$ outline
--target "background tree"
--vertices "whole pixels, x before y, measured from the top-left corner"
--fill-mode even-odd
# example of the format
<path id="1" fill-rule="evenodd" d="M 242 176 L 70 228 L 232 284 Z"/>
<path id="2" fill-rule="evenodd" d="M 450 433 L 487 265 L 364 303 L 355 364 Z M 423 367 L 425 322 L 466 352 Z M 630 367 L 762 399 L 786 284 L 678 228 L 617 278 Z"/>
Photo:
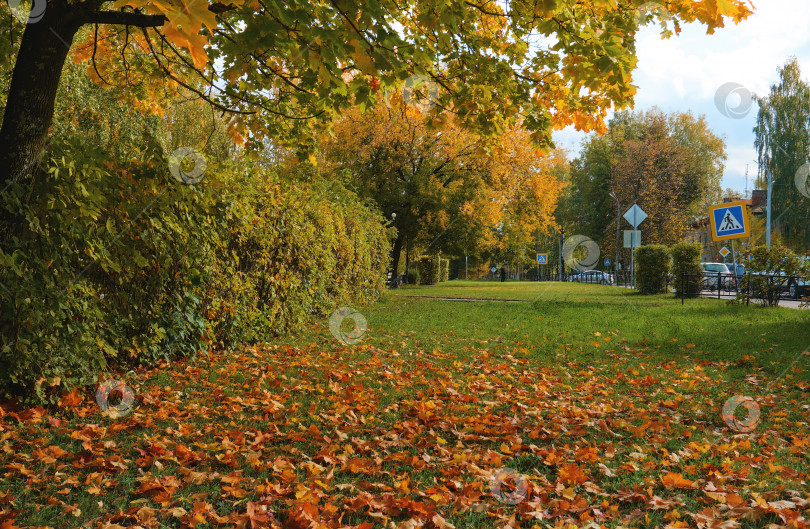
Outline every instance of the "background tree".
<path id="1" fill-rule="evenodd" d="M 724 141 L 711 132 L 704 117 L 695 117 L 690 113 L 663 114 L 658 108 L 642 113 L 619 112 L 610 123 L 608 133 L 602 137 L 592 136 L 584 143 L 581 155 L 572 162 L 569 187 L 558 216 L 569 232 L 575 230 L 594 239 L 606 255 L 614 255 L 616 246 L 616 203 L 609 193 L 614 193 L 620 201 L 623 213 L 635 202 L 650 216 L 642 226 L 644 244 L 672 244 L 680 240 L 693 217 L 705 215 L 705 207 L 721 194 L 720 182 L 726 157 Z M 630 229 L 628 224 L 622 221 L 622 229 Z"/>
<path id="2" fill-rule="evenodd" d="M 548 168 L 565 160 L 558 154 L 548 160 L 536 150 L 527 131 L 515 127 L 496 139 L 486 139 L 467 131 L 450 120 L 437 127 L 428 127 L 422 112 L 395 96 L 390 101 L 364 113 L 358 108 L 352 109 L 334 126 L 334 136 L 324 135 L 320 146 L 323 157 L 322 170 L 340 174 L 364 197 L 375 202 L 388 218 L 396 214 L 393 224 L 399 232 L 392 251 L 392 265 L 398 264 L 403 248 L 410 249 L 411 259 L 421 251 L 442 252 L 452 255 L 466 255 L 479 260 L 505 240 L 501 231 L 505 226 L 520 236 L 521 242 L 553 223 L 552 213 L 562 183 Z"/>
<path id="3" fill-rule="evenodd" d="M 807 227 L 810 216 L 810 200 L 799 192 L 795 184 L 795 174 L 810 158 L 810 85 L 801 78 L 801 72 L 797 59 L 793 58 L 779 69 L 779 83 L 772 85 L 768 96 L 758 99 L 759 110 L 754 131 L 759 164 L 764 171 L 756 185 L 767 188 L 767 176 L 773 177 L 772 218 L 775 224 L 771 227 L 778 232 L 788 246 L 804 249 L 810 240 Z"/>
<path id="4" fill-rule="evenodd" d="M 479 192 L 485 185 L 484 180 L 490 178 L 483 153 L 485 146 L 481 138 L 447 122 L 441 128 L 431 129 L 427 127 L 424 115 L 416 108 L 406 106 L 400 97 L 392 96 L 388 104 L 381 104 L 364 113 L 359 107 L 354 107 L 335 125 L 333 136 L 325 135 L 319 145 L 324 157 L 323 171 L 342 176 L 363 197 L 376 203 L 388 219 L 392 219 L 398 233 L 392 249 L 392 266 L 396 266 L 403 250 L 432 245 L 434 252 L 447 248 L 447 241 L 456 238 L 444 230 L 455 229 L 459 237 L 464 230 L 469 238 L 472 225 L 463 230 L 459 217 L 466 202 L 480 200 Z M 470 211 L 478 216 L 473 225 L 487 224 L 487 208 L 478 202 Z M 434 239 L 441 235 L 443 241 L 433 244 Z"/>
<path id="5" fill-rule="evenodd" d="M 566 151 L 560 150 L 544 155 L 532 152 L 524 132 L 517 131 L 504 140 L 513 147 L 508 155 L 496 155 L 495 159 L 500 166 L 499 174 L 508 175 L 512 188 L 507 188 L 510 192 L 504 194 L 501 218 L 489 255 L 494 261 L 520 267 L 536 265 L 536 255 L 540 242 L 549 237 L 558 228 L 554 213 L 564 186 L 564 178 L 569 169 Z M 543 248 L 547 253 L 549 248 Z"/>

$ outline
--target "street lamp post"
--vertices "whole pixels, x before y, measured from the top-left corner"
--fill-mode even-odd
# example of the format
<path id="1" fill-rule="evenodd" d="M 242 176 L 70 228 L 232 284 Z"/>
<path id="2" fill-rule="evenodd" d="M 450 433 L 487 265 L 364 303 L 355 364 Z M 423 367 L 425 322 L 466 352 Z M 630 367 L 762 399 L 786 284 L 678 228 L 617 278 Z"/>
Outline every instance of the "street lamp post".
<path id="1" fill-rule="evenodd" d="M 766 168 L 767 184 L 767 195 L 766 218 L 766 245 L 770 250 L 771 244 L 771 222 L 772 200 L 772 189 L 773 181 L 772 177 Z"/>
<path id="2" fill-rule="evenodd" d="M 616 259 L 614 265 L 616 275 L 615 280 L 616 282 L 616 286 L 618 286 L 619 276 L 619 255 L 620 235 L 620 231 L 621 209 L 620 202 L 617 196 L 612 192 L 608 193 L 612 198 L 616 200 L 617 204 L 617 217 L 616 240 Z"/>
<path id="3" fill-rule="evenodd" d="M 773 173 L 768 169 L 767 162 L 764 166 L 764 170 L 767 178 L 767 194 L 766 217 L 766 246 L 770 249 L 771 245 L 772 203 Z M 787 156 L 789 156 L 787 152 L 782 147 L 777 145 L 778 149 Z"/>
<path id="4" fill-rule="evenodd" d="M 392 266 L 391 280 L 394 284 L 397 278 L 398 262 L 394 262 Z M 391 226 L 393 227 L 395 223 L 396 216 L 396 212 L 391 212 Z M 407 260 L 407 254 L 406 256 L 406 265 L 404 274 L 407 279 L 407 269 L 408 265 Z"/>

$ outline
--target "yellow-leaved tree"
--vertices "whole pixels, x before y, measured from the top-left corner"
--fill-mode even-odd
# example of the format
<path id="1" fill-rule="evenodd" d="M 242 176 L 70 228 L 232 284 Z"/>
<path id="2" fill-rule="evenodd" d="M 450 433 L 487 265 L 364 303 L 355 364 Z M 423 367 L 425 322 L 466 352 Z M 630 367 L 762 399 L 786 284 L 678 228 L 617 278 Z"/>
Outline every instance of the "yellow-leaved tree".
<path id="1" fill-rule="evenodd" d="M 392 253 L 392 265 L 396 266 L 404 249 L 407 261 L 425 252 L 472 256 L 479 259 L 498 251 L 505 244 L 521 244 L 554 223 L 553 213 L 562 184 L 552 168 L 565 160 L 561 153 L 544 154 L 533 145 L 528 131 L 516 125 L 495 138 L 484 138 L 467 130 L 451 116 L 429 127 L 423 111 L 394 94 L 384 103 L 362 113 L 356 106 L 334 125 L 333 134 L 324 134 L 319 144 L 321 155 L 320 170 L 341 174 L 363 196 L 375 202 L 398 230 Z"/>

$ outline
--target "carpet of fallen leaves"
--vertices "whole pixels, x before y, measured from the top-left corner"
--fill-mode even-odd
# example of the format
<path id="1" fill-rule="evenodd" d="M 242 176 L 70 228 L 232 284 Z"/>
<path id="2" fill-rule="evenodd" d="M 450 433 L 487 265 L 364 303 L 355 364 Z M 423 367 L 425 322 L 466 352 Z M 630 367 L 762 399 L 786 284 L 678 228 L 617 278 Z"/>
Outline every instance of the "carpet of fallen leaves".
<path id="1" fill-rule="evenodd" d="M 133 390 L 136 404 L 130 414 L 114 419 L 104 415 L 95 400 L 95 388 L 64 394 L 59 408 L 26 408 L 7 402 L 0 409 L 3 475 L 0 481 L 0 527 L 278 527 L 301 528 L 622 527 L 713 528 L 810 526 L 808 398 L 810 385 L 789 375 L 771 384 L 752 375 L 732 391 L 715 377 L 726 365 L 647 362 L 629 347 L 601 348 L 602 359 L 539 361 L 528 347 L 497 351 L 465 346 L 456 351 L 406 351 L 394 338 L 385 349 L 368 343 L 344 348 L 322 342 L 300 347 L 267 344 L 120 375 Z M 724 401 L 743 390 L 759 405 L 762 417 L 750 433 L 732 430 L 720 414 Z"/>

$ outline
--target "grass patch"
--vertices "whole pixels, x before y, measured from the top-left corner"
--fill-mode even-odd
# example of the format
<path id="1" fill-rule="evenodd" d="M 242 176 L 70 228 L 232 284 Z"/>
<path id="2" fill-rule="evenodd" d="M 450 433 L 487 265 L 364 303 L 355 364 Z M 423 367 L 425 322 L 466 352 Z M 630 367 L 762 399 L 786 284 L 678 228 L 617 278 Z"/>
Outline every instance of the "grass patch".
<path id="1" fill-rule="evenodd" d="M 436 286 L 393 290 L 375 305 L 361 309 L 370 325 L 361 343 L 347 348 L 331 335 L 325 320 L 302 335 L 122 376 L 136 392 L 136 408 L 116 421 L 101 414 L 91 389 L 55 409 L 21 408 L 7 402 L 1 409 L 0 522 L 57 527 L 215 527 L 219 526 L 290 527 L 501 527 L 510 520 L 522 527 L 584 526 L 593 519 L 604 527 L 692 527 L 707 520 L 736 520 L 745 528 L 808 516 L 808 437 L 807 311 L 732 306 L 712 300 L 690 300 L 683 306 L 671 296 L 642 297 L 617 288 L 572 284 L 453 282 Z M 724 403 L 735 394 L 752 397 L 761 411 L 760 421 L 750 433 L 732 430 L 720 414 Z M 490 477 L 507 466 L 520 472 L 527 482 L 525 499 L 510 505 L 492 494 Z M 415 297 L 425 295 L 522 300 L 516 303 L 445 301 Z"/>

